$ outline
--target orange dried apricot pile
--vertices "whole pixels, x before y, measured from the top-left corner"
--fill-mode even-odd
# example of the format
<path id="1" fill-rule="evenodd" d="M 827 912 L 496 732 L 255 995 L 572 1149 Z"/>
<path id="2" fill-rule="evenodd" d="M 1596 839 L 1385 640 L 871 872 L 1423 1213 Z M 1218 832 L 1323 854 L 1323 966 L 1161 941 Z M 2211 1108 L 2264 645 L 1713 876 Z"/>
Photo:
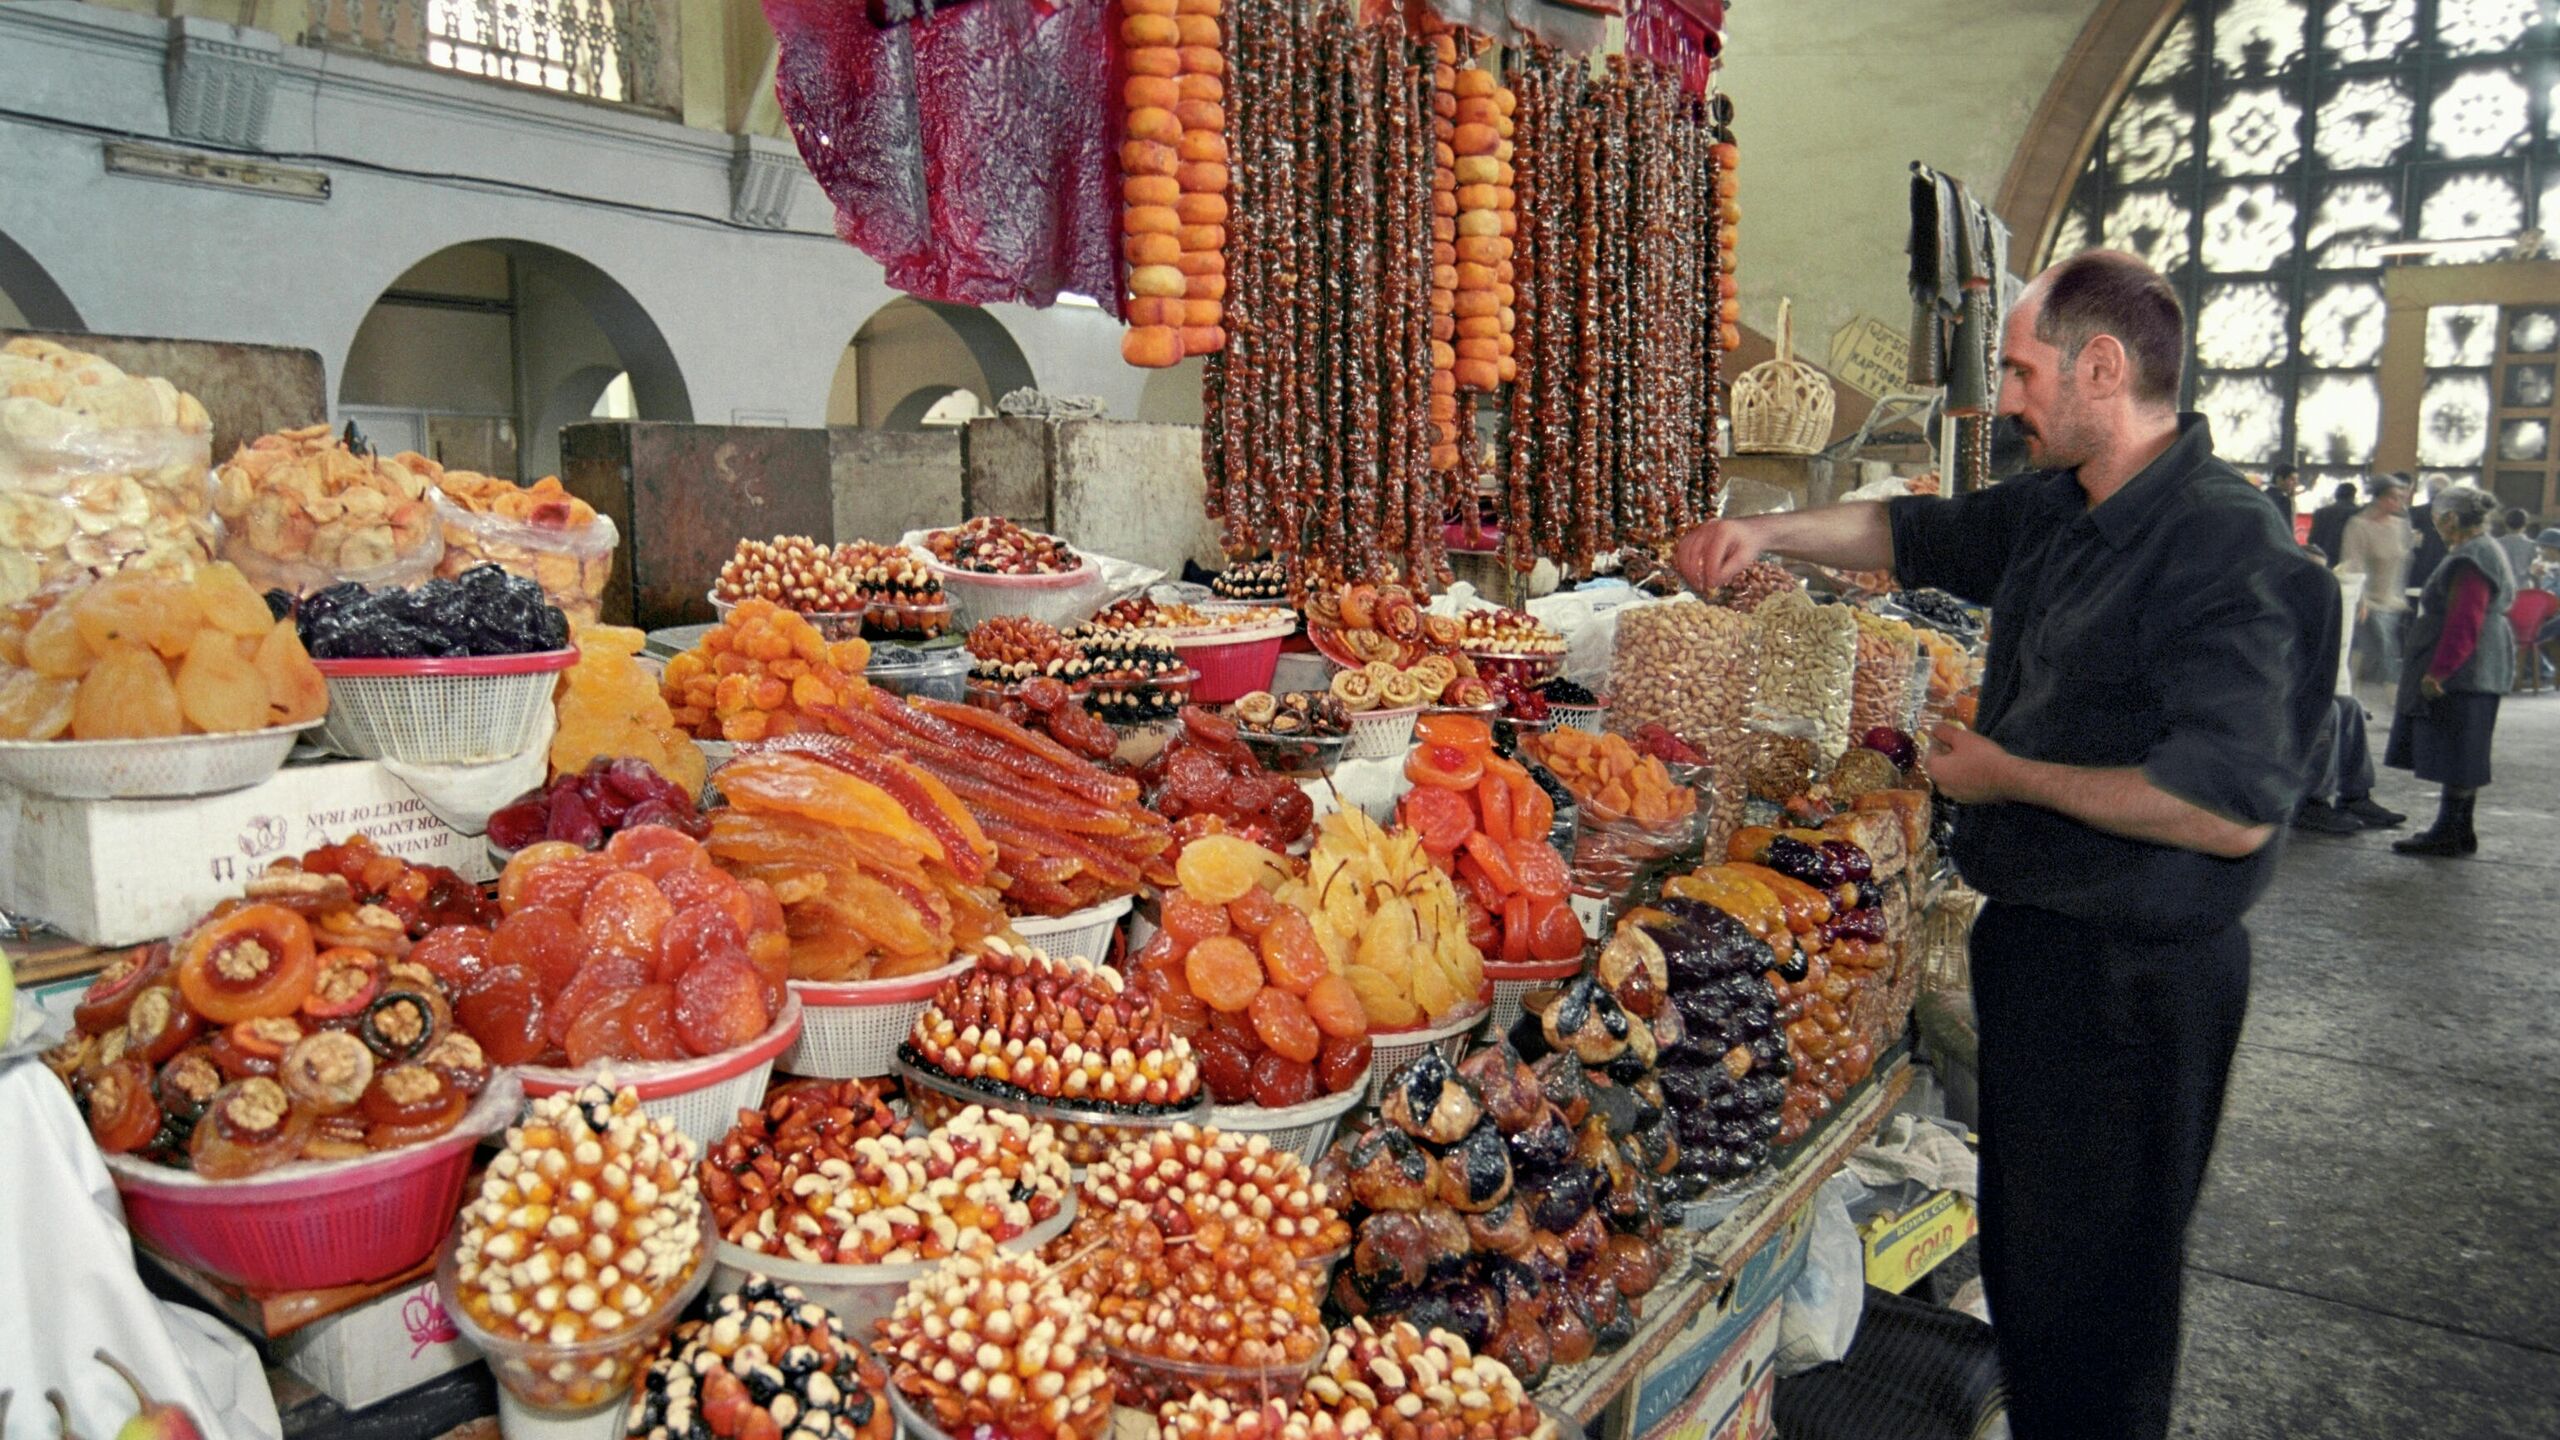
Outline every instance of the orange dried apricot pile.
<path id="1" fill-rule="evenodd" d="M 1695 812 L 1696 793 L 1673 783 L 1661 760 L 1639 753 L 1625 737 L 1616 734 L 1598 735 L 1575 729 L 1562 729 L 1523 741 L 1523 747 L 1562 782 L 1588 814 L 1607 822 L 1631 818 L 1646 826 L 1660 826 L 1684 819 Z"/>
<path id="2" fill-rule="evenodd" d="M 259 592 L 228 562 L 201 566 L 191 580 L 144 572 L 120 572 L 0 617 L 0 740 L 140 738 L 249 731 L 316 720 L 328 709 L 328 690 L 292 625 L 275 622 Z"/>
<path id="3" fill-rule="evenodd" d="M 868 686 L 863 677 L 870 649 L 861 639 L 830 642 L 804 617 L 763 600 L 751 599 L 741 603 L 695 647 L 668 663 L 662 691 L 678 725 L 699 738 L 743 742 L 823 729 L 810 711 L 859 703 Z"/>
<path id="4" fill-rule="evenodd" d="M 679 727 L 669 705 L 637 658 L 646 641 L 642 631 L 626 627 L 574 624 L 571 635 L 581 658 L 564 676 L 556 700 L 559 724 L 551 747 L 550 764 L 553 775 L 576 775 L 597 758 L 638 758 L 689 795 L 701 793 L 707 761 L 686 730 Z"/>

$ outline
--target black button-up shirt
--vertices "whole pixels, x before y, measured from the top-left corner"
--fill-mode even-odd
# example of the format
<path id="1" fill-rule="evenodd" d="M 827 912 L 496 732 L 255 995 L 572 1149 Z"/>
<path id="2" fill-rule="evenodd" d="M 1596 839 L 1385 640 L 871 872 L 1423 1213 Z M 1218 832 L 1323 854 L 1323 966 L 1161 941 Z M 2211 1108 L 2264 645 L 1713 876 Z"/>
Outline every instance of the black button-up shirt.
<path id="1" fill-rule="evenodd" d="M 1951 501 L 1917 496 L 1890 504 L 1895 571 L 1905 585 L 1937 587 L 1992 609 L 1991 643 L 1976 728 L 2018 756 L 2085 768 L 2139 767 L 2158 788 L 2241 824 L 2283 826 L 2321 767 L 2313 753 L 2334 688 L 2341 610 L 2335 578 L 2302 551 L 2266 499 L 2213 453 L 2205 418 L 2186 413 L 2172 446 L 2104 503 L 2091 509 L 2074 472 L 2035 472 Z M 2236 861 L 2117 836 L 2036 806 L 1968 805 L 1955 829 L 1954 856 L 1965 878 L 1990 897 L 2163 938 L 2208 934 L 2238 920 L 2271 880 L 2279 843 Z"/>

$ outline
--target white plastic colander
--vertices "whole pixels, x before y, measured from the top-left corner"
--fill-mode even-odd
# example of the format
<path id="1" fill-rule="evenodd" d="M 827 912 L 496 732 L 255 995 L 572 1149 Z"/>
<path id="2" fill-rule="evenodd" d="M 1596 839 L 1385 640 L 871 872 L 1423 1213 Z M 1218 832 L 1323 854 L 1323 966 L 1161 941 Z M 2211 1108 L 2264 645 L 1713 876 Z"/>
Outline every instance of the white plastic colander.
<path id="1" fill-rule="evenodd" d="M 1350 717 L 1350 757 L 1361 759 L 1400 759 L 1411 749 L 1417 719 L 1422 712 L 1419 706 L 1354 713 Z"/>
<path id="2" fill-rule="evenodd" d="M 1367 1094 L 1371 1103 L 1381 1103 L 1390 1080 L 1409 1063 L 1433 1048 L 1455 1063 L 1470 1037 L 1490 1011 L 1490 1002 L 1480 999 L 1461 1011 L 1453 1014 L 1430 1026 L 1389 1032 L 1372 1031 L 1373 1058 Z"/>
<path id="3" fill-rule="evenodd" d="M 324 722 L 312 721 L 302 725 L 233 733 L 189 735 L 133 739 L 20 741 L 0 742 L 0 779 L 32 793 L 73 800 L 201 797 L 247 788 L 265 782 L 281 767 L 298 737 Z"/>
<path id="4" fill-rule="evenodd" d="M 339 752 L 361 759 L 387 759 L 416 764 L 457 764 L 502 759 L 522 754 L 538 742 L 549 715 L 556 676 L 576 664 L 580 653 L 575 649 L 509 656 L 384 659 L 314 660 L 330 691 L 331 704 L 322 739 Z"/>
<path id="5" fill-rule="evenodd" d="M 897 1051 L 944 982 L 967 971 L 976 961 L 972 955 L 932 971 L 893 979 L 852 982 L 792 981 L 789 987 L 801 1003 L 803 1024 L 799 1037 L 779 1056 L 778 1067 L 788 1074 L 835 1079 L 887 1076 L 897 1072 Z"/>
<path id="6" fill-rule="evenodd" d="M 1012 919 L 1013 931 L 1033 947 L 1054 959 L 1081 957 L 1103 965 L 1110 960 L 1110 941 L 1120 922 L 1132 909 L 1132 897 L 1124 896 L 1055 917 L 1022 916 Z"/>
<path id="7" fill-rule="evenodd" d="M 1550 702 L 1550 716 L 1553 728 L 1570 728 L 1593 733 L 1603 733 L 1608 708 L 1605 704 L 1577 705 Z"/>
<path id="8" fill-rule="evenodd" d="M 1213 1108 L 1209 1123 L 1223 1132 L 1264 1135 L 1274 1149 L 1294 1153 L 1311 1165 L 1320 1160 L 1333 1137 L 1342 1116 L 1364 1100 L 1376 1073 L 1374 1068 L 1357 1083 L 1340 1092 L 1293 1106 L 1272 1109 L 1254 1105 L 1220 1105 Z"/>

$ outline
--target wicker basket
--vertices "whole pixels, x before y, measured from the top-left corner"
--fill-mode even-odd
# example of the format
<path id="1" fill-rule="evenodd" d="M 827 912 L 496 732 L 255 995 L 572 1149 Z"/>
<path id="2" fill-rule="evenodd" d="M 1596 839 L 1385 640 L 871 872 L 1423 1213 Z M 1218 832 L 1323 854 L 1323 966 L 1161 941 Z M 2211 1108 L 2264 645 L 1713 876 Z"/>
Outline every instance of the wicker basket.
<path id="1" fill-rule="evenodd" d="M 1836 398 L 1831 382 L 1819 369 L 1793 358 L 1791 301 L 1781 299 L 1776 358 L 1745 371 L 1731 385 L 1734 447 L 1737 453 L 1816 454 L 1829 441 L 1834 419 Z"/>

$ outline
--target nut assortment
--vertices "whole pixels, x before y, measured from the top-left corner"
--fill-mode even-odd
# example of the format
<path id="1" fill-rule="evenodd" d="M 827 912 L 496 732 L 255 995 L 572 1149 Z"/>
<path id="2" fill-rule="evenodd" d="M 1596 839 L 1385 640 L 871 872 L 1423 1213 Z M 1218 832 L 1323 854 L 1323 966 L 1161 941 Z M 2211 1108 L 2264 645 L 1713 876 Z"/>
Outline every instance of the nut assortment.
<path id="1" fill-rule="evenodd" d="M 1265 625 L 1291 618 L 1292 612 L 1284 606 L 1257 606 L 1207 611 L 1186 603 L 1163 603 L 1146 596 L 1135 596 L 1107 606 L 1074 632 L 1074 639 L 1119 630 L 1146 629 L 1217 630 Z"/>
<path id="2" fill-rule="evenodd" d="M 865 1265 L 941 1260 L 968 1248 L 979 1237 L 1009 1242 L 1058 1214 L 1069 1186 L 1068 1164 L 1049 1125 L 971 1105 L 927 1135 L 902 1136 L 876 1089 L 858 1081 L 797 1083 L 776 1089 L 761 1112 L 745 1113 L 705 1160 L 700 1170 L 718 1232 L 742 1248 L 811 1263 Z"/>
<path id="3" fill-rule="evenodd" d="M 1200 1092 L 1200 1076 L 1192 1050 L 1145 998 L 1129 991 L 1121 973 L 1080 957 L 1058 958 L 993 940 L 971 970 L 944 983 L 900 1049 L 901 1058 L 1000 1100 L 1024 1098 L 1102 1110 L 1159 1111 L 1190 1105 Z"/>
<path id="4" fill-rule="evenodd" d="M 15 603 L 45 588 L 127 567 L 185 573 L 213 555 L 216 537 L 203 480 L 209 461 L 210 420 L 200 403 L 161 378 L 131 376 L 100 357 L 28 336 L 0 344 L 0 604 Z"/>
<path id="5" fill-rule="evenodd" d="M 1072 573 L 1085 565 L 1084 559 L 1061 539 L 1027 530 L 1012 520 L 981 515 L 957 527 L 931 531 L 925 543 L 935 558 L 950 569 L 986 574 L 1023 576 Z"/>
<path id="6" fill-rule="evenodd" d="M 1630 609 L 1620 618 L 1612 668 L 1612 704 L 1607 724 L 1614 733 L 1640 734 L 1652 725 L 1701 752 L 1709 763 L 1730 767 L 1743 751 L 1743 729 L 1757 694 L 1760 670 L 1757 621 L 1740 611 L 1682 600 Z M 1745 798 L 1740 784 L 1718 783 L 1708 818 L 1707 844 L 1719 844 L 1740 822 Z"/>
<path id="7" fill-rule="evenodd" d="M 328 689 L 293 625 L 273 620 L 265 602 L 233 565 L 216 562 L 197 568 L 192 578 L 137 568 L 82 582 L 47 602 L 0 613 L 0 740 L 94 740 L 237 732 L 303 724 L 321 717 L 329 707 Z"/>
<path id="8" fill-rule="evenodd" d="M 1850 733 L 1861 735 L 1877 727 L 1900 728 L 1910 720 L 1910 691 L 1919 653 L 1919 634 L 1911 625 L 1858 608 L 1851 613 L 1857 626 L 1849 724 Z"/>
<path id="9" fill-rule="evenodd" d="M 1743 568 L 1708 599 L 1713 603 L 1747 613 L 1756 611 L 1762 603 L 1781 594 L 1801 588 L 1795 577 L 1781 565 L 1763 558 Z"/>
<path id="10" fill-rule="evenodd" d="M 546 476 L 529 486 L 473 472 L 438 470 L 436 482 L 446 504 L 443 527 L 445 550 L 436 573 L 456 577 L 477 565 L 492 564 L 535 581 L 572 621 L 590 625 L 599 619 L 602 594 L 609 580 L 619 533 L 586 502 L 568 493 L 557 476 Z"/>
<path id="11" fill-rule="evenodd" d="M 1769 599 L 1755 613 L 1761 639 L 1758 709 L 1762 715 L 1812 724 L 1812 748 L 1823 769 L 1843 755 L 1849 742 L 1853 683 L 1858 636 L 1854 607 L 1818 605 L 1801 589 Z"/>
<path id="12" fill-rule="evenodd" d="M 322 423 L 263 436 L 242 446 L 217 472 L 213 505 L 226 526 L 221 551 L 258 587 L 310 593 L 342 580 L 399 584 L 424 579 L 437 569 L 444 542 L 429 495 L 443 467 L 409 451 L 386 459 L 352 451 Z"/>
<path id="13" fill-rule="evenodd" d="M 693 1171 L 694 1146 L 671 1121 L 644 1114 L 635 1091 L 591 1083 L 577 1091 L 535 1099 L 485 1173 L 478 1195 L 462 1212 L 455 1262 L 456 1297 L 474 1324 L 493 1335 L 528 1344 L 565 1347 L 606 1340 L 631 1331 L 681 1289 L 703 1259 L 700 1188 Z M 514 1389 L 536 1403 L 562 1408 L 606 1401 L 626 1386 L 640 1356 L 627 1352 L 580 1362 L 501 1361 L 523 1367 Z"/>
<path id="14" fill-rule="evenodd" d="M 979 1432 L 1054 1440 L 1099 1440 L 1110 1428 L 1115 1389 L 1099 1351 L 1092 1314 L 1086 1301 L 1035 1256 L 1001 1254 L 986 1245 L 970 1250 L 915 1280 L 879 1326 L 879 1350 L 891 1365 L 891 1380 L 899 1394 L 946 1436 L 965 1437 Z"/>
<path id="15" fill-rule="evenodd" d="M 1327 1261 L 1349 1245 L 1350 1231 L 1298 1155 L 1271 1147 L 1267 1137 L 1238 1135 L 1184 1125 L 1134 1138 L 1091 1167 L 1080 1192 L 1078 1220 L 1050 1249 L 1062 1257 L 1093 1251 L 1067 1278 L 1089 1306 L 1124 1399 L 1149 1407 L 1190 1389 L 1191 1379 L 1148 1367 L 1149 1360 L 1259 1372 L 1308 1367 L 1325 1345 L 1320 1316 Z"/>
<path id="16" fill-rule="evenodd" d="M 740 1292 L 711 1302 L 704 1318 L 679 1325 L 650 1364 L 628 1407 L 626 1431 L 631 1440 L 682 1440 L 701 1434 L 759 1440 L 891 1440 L 897 1425 L 885 1397 L 886 1375 L 855 1338 L 845 1334 L 836 1317 L 795 1288 L 752 1275 Z"/>

